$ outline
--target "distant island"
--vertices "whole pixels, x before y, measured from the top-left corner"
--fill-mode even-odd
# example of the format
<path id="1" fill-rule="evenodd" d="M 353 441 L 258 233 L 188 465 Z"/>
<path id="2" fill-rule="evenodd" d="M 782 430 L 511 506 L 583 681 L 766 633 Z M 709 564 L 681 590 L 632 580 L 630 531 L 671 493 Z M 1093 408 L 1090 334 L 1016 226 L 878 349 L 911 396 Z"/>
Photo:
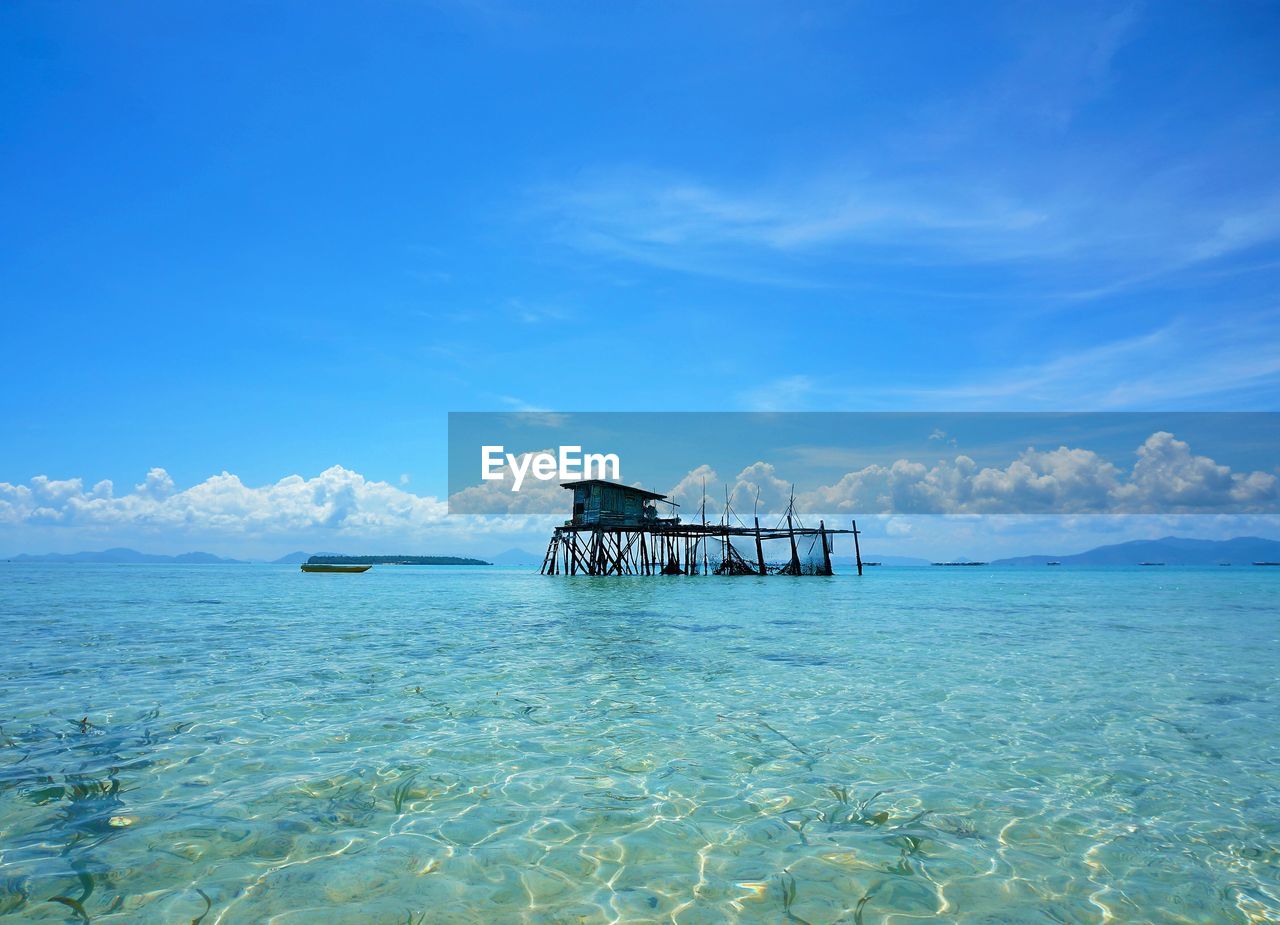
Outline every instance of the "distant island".
<path id="1" fill-rule="evenodd" d="M 314 555 L 309 558 L 306 564 L 345 565 L 474 565 L 484 566 L 492 564 L 480 559 L 446 556 L 416 556 L 394 555 L 369 556 L 327 555 Z"/>
<path id="2" fill-rule="evenodd" d="M 540 566 L 544 559 L 545 553 L 532 553 L 516 547 L 488 557 L 492 564 L 502 566 Z"/>
<path id="3" fill-rule="evenodd" d="M 204 552 L 192 552 L 176 555 L 147 554 L 128 548 L 113 548 L 97 552 L 89 551 L 67 554 L 52 553 L 39 555 L 21 554 L 10 557 L 9 562 L 60 563 L 151 564 L 245 564 L 240 560 L 225 558 Z"/>
<path id="4" fill-rule="evenodd" d="M 1256 537 L 1240 537 L 1228 540 L 1209 540 L 1169 536 L 1158 540 L 1139 540 L 1103 546 L 1073 555 L 1037 555 L 994 560 L 992 566 L 1042 566 L 1050 564 L 1104 566 L 1134 566 L 1148 564 L 1163 564 L 1173 566 L 1191 566 L 1250 565 L 1280 560 L 1280 541 Z"/>
<path id="5" fill-rule="evenodd" d="M 1280 540 L 1243 536 L 1227 540 L 1210 540 L 1169 536 L 1158 540 L 1138 540 L 1102 546 L 1076 554 L 1032 555 L 993 560 L 989 563 L 963 558 L 944 562 L 905 556 L 878 556 L 874 562 L 864 560 L 864 565 L 879 564 L 886 566 L 965 566 L 1020 567 L 1039 566 L 1134 566 L 1160 564 L 1172 566 L 1280 566 Z M 454 556 L 383 555 L 356 556 L 327 553 L 294 552 L 273 560 L 272 564 L 347 564 L 352 565 L 537 566 L 542 555 L 512 548 L 487 560 Z M 143 553 L 130 548 L 119 547 L 102 550 L 71 553 L 17 554 L 0 561 L 27 563 L 172 564 L 249 564 L 248 562 L 198 551 L 172 555 Z M 837 567 L 853 567 L 853 556 L 831 556 Z"/>
<path id="6" fill-rule="evenodd" d="M 886 555 L 879 555 L 873 561 L 866 558 L 864 553 L 863 566 L 902 567 L 911 567 L 930 566 L 930 560 L 918 557 Z M 840 556 L 832 555 L 832 564 L 837 567 L 856 567 L 856 561 L 855 556 Z"/>

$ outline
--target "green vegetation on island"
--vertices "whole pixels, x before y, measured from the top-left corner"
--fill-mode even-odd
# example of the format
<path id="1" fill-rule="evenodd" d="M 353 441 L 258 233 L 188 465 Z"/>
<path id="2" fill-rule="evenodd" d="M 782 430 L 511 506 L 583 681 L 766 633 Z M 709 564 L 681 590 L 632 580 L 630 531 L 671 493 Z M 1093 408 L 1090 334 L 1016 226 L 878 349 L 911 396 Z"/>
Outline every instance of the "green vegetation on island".
<path id="1" fill-rule="evenodd" d="M 307 564 L 346 565 L 490 565 L 491 563 L 479 559 L 448 556 L 415 556 L 393 555 L 366 556 L 326 555 L 314 555 L 307 560 Z"/>

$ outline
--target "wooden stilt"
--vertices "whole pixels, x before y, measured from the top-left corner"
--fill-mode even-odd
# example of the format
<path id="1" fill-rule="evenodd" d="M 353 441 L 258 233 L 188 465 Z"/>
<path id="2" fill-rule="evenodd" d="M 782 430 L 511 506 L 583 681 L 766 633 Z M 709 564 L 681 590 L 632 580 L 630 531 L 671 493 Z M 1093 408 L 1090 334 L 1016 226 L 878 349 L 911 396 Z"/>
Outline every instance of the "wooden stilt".
<path id="1" fill-rule="evenodd" d="M 697 548 L 700 543 L 702 547 L 703 575 L 708 574 L 709 572 L 707 551 L 705 542 L 706 522 L 706 481 L 704 477 L 702 481 L 702 501 L 700 509 L 701 523 L 704 536 L 698 538 L 695 542 L 695 560 L 697 555 Z"/>
<path id="2" fill-rule="evenodd" d="M 855 545 L 855 557 L 858 576 L 862 576 L 863 572 L 863 565 L 860 554 L 859 533 L 858 529 L 856 525 L 856 520 L 852 520 L 852 529 Z"/>
<path id="3" fill-rule="evenodd" d="M 823 558 L 823 574 L 828 576 L 833 574 L 830 555 L 824 521 L 820 520 L 820 539 L 822 544 Z"/>
<path id="4" fill-rule="evenodd" d="M 540 569 L 540 574 L 548 574 L 548 563 L 554 561 L 554 550 L 557 537 L 557 534 L 553 534 L 551 540 L 549 540 L 546 552 L 544 556 L 544 560 Z"/>
<path id="5" fill-rule="evenodd" d="M 862 575 L 860 533 L 854 520 L 852 530 L 828 529 L 822 519 L 816 528 L 801 526 L 792 511 L 787 511 L 784 527 L 763 528 L 756 514 L 752 524 L 730 527 L 723 523 L 683 524 L 676 522 L 566 524 L 555 529 L 549 541 L 539 571 L 546 575 L 697 575 L 714 573 L 718 575 L 771 574 L 763 549 L 764 540 L 789 540 L 791 561 L 776 571 L 780 574 L 834 574 L 834 535 L 854 533 L 855 559 Z M 816 557 L 808 573 L 799 553 L 800 539 L 822 542 L 821 562 Z M 733 543 L 736 538 L 755 543 L 755 562 L 746 559 Z M 714 571 L 710 565 L 710 545 L 716 538 L 722 543 L 723 559 Z"/>
<path id="6" fill-rule="evenodd" d="M 759 574 L 763 576 L 767 574 L 766 566 L 763 554 L 762 542 L 758 517 L 757 515 L 754 519 L 755 541 Z"/>

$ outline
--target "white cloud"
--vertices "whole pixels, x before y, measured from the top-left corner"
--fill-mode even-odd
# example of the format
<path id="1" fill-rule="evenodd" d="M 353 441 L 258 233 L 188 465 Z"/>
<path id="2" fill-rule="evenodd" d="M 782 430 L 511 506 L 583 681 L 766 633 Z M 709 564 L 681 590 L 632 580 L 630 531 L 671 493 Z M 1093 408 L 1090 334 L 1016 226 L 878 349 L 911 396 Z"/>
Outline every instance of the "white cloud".
<path id="1" fill-rule="evenodd" d="M 1134 467 L 1130 482 L 1116 494 L 1135 511 L 1154 512 L 1212 509 L 1255 511 L 1274 503 L 1277 497 L 1277 477 L 1265 472 L 1237 473 L 1207 457 L 1193 455 L 1188 444 L 1164 431 L 1151 436 L 1138 451 L 1139 458 Z"/>
<path id="2" fill-rule="evenodd" d="M 82 478 L 59 480 L 40 475 L 23 484 L 0 483 L 0 536 L 67 545 L 108 538 L 114 543 L 158 540 L 212 545 L 236 554 L 245 548 L 346 548 L 378 545 L 446 552 L 521 544 L 537 548 L 569 512 L 569 496 L 556 481 L 528 481 L 518 494 L 496 480 L 455 496 L 455 511 L 506 512 L 487 516 L 448 516 L 445 502 L 334 465 L 312 478 L 293 475 L 263 486 L 249 486 L 227 471 L 187 488 L 178 488 L 164 469 L 153 469 L 130 491 L 118 495 L 109 480 L 86 487 Z M 1201 523 L 1226 532 L 1245 515 L 1264 518 L 1280 510 L 1280 481 L 1273 472 L 1235 470 L 1200 454 L 1168 432 L 1156 432 L 1137 447 L 1135 463 L 1127 468 L 1083 448 L 1026 449 L 1005 465 L 981 466 L 965 454 L 927 464 L 905 458 L 852 470 L 829 484 L 796 491 L 796 511 L 811 519 L 826 517 L 830 525 L 856 515 L 873 536 L 926 543 L 936 536 L 973 537 L 1035 533 L 1055 539 L 1063 529 L 1096 536 L 1128 521 L 1124 517 L 1071 519 L 1076 515 L 1103 514 L 1148 515 L 1148 524 L 1175 524 L 1177 516 L 1199 514 Z M 720 521 L 726 492 L 738 520 L 749 525 L 756 509 L 767 526 L 786 508 L 793 484 L 773 463 L 759 460 L 727 479 L 705 464 L 689 471 L 669 492 L 686 521 L 698 520 L 705 485 L 708 521 Z M 1065 528 L 1019 526 L 1019 514 L 1052 514 Z M 919 528 L 915 515 L 950 514 L 947 527 Z"/>
<path id="3" fill-rule="evenodd" d="M 1063 446 L 1050 450 L 1026 449 L 1005 466 L 980 466 L 966 454 L 929 464 L 904 458 L 849 471 L 833 483 L 796 492 L 796 511 L 813 514 L 901 515 L 920 514 L 976 515 L 991 514 L 1112 514 L 1273 513 L 1280 504 L 1280 479 L 1268 472 L 1235 472 L 1207 457 L 1193 455 L 1188 444 L 1165 432 L 1156 432 L 1137 449 L 1137 460 L 1128 471 L 1091 450 Z M 756 509 L 774 516 L 785 510 L 793 485 L 770 463 L 761 461 L 748 466 L 727 483 L 734 509 L 745 519 Z M 691 471 L 672 491 L 683 506 L 697 508 L 705 477 L 709 511 L 718 518 L 726 485 L 706 466 Z"/>
<path id="4" fill-rule="evenodd" d="M 25 485 L 0 482 L 0 525 L 14 526 L 26 523 L 86 527 L 149 527 L 245 534 L 288 533 L 318 529 L 339 533 L 366 534 L 388 529 L 420 528 L 439 524 L 445 515 L 445 504 L 435 498 L 418 496 L 385 482 L 369 480 L 358 473 L 336 465 L 309 479 L 294 474 L 266 486 L 249 487 L 227 471 L 179 491 L 165 469 L 154 467 L 132 492 L 117 496 L 110 481 L 102 481 L 86 492 L 80 479 L 57 481 L 39 475 Z"/>
<path id="5" fill-rule="evenodd" d="M 572 496 L 557 478 L 542 480 L 534 477 L 529 469 L 529 457 L 536 454 L 556 457 L 558 448 L 547 447 L 540 449 L 512 453 L 526 473 L 518 491 L 511 490 L 514 482 L 513 467 L 506 463 L 494 473 L 500 477 L 453 491 L 449 496 L 448 508 L 451 514 L 554 517 L 562 522 L 571 510 Z M 567 416 L 537 413 L 535 423 L 542 423 Z M 560 426 L 558 422 L 546 426 Z"/>
<path id="6" fill-rule="evenodd" d="M 175 490 L 175 485 L 172 479 L 164 469 L 159 467 L 150 469 L 143 483 L 134 487 L 137 494 L 160 500 L 169 497 Z"/>
<path id="7" fill-rule="evenodd" d="M 680 516 L 687 520 L 697 520 L 701 515 L 703 502 L 705 496 L 707 520 L 713 522 L 719 519 L 724 507 L 722 494 L 714 494 L 718 490 L 722 490 L 722 483 L 717 473 L 711 466 L 704 464 L 692 469 L 674 486 L 667 492 L 668 498 L 680 506 Z"/>
<path id="8" fill-rule="evenodd" d="M 496 471 L 501 477 L 461 489 L 449 495 L 448 508 L 455 514 L 502 514 L 563 516 L 572 503 L 570 493 L 562 488 L 559 479 L 542 480 L 526 475 L 518 492 L 512 490 L 514 478 L 512 465 L 505 465 Z M 528 466 L 528 456 L 536 454 L 555 454 L 551 448 L 514 453 L 523 468 Z"/>
<path id="9" fill-rule="evenodd" d="M 1253 190 L 1212 198 L 1202 195 L 1195 179 L 1216 169 L 1207 163 L 1147 176 L 1131 176 L 1123 169 L 1086 172 L 1048 188 L 1033 178 L 1011 179 L 981 160 L 940 173 L 910 173 L 892 161 L 855 168 L 807 169 L 805 182 L 759 180 L 732 188 L 673 172 L 629 167 L 604 168 L 534 193 L 538 213 L 549 218 L 560 241 L 579 250 L 676 271 L 785 286 L 829 286 L 845 281 L 837 267 L 854 262 L 944 266 L 1034 263 L 1046 272 L 1068 268 L 1080 289 L 1073 297 L 1149 284 L 1163 276 L 1256 247 L 1280 237 L 1280 204 L 1272 197 L 1259 202 Z M 1050 296 L 1064 278 L 1059 271 L 1032 291 Z M 839 256 L 836 265 L 813 262 Z"/>
<path id="10" fill-rule="evenodd" d="M 978 374 L 967 381 L 955 376 L 947 384 L 935 386 L 917 383 L 905 386 L 867 384 L 852 388 L 840 383 L 801 376 L 779 378 L 773 386 L 744 393 L 738 397 L 752 409 L 849 408 L 875 406 L 966 410 L 1044 408 L 1090 410 L 1220 407 L 1270 407 L 1269 396 L 1280 382 L 1280 311 L 1269 309 L 1247 313 L 1228 311 L 1212 317 L 1163 319 L 1153 330 L 1062 352 L 1034 364 L 1008 365 L 1001 371 Z M 784 388 L 791 382 L 802 383 L 803 388 Z"/>
<path id="11" fill-rule="evenodd" d="M 1187 102 L 1178 96 L 1147 100 L 1141 118 L 1100 137 L 1095 120 L 1080 117 L 1115 92 L 1139 95 L 1121 50 L 1144 31 L 1142 4 L 1063 4 L 997 23 L 984 30 L 1000 50 L 959 81 L 938 83 L 843 145 L 838 140 L 774 162 L 753 174 L 718 175 L 677 164 L 602 163 L 532 190 L 533 217 L 550 220 L 556 239 L 576 249 L 665 269 L 757 282 L 827 286 L 850 282 L 849 270 L 868 264 L 941 265 L 1006 264 L 1035 292 L 1058 289 L 1065 281 L 1086 290 L 1137 285 L 1280 238 L 1280 202 L 1273 193 L 1274 170 L 1258 177 L 1254 165 L 1274 149 L 1273 133 L 1249 110 L 1223 109 L 1208 134 L 1192 143 L 1172 132 Z"/>
<path id="12" fill-rule="evenodd" d="M 879 248 L 921 244 L 948 261 L 992 258 L 996 240 L 1024 255 L 1037 239 L 1027 233 L 1047 220 L 1044 213 L 994 192 L 941 184 L 938 189 L 921 189 L 921 182 L 892 181 L 862 172 L 831 176 L 806 186 L 730 191 L 703 182 L 656 170 L 619 169 L 598 171 L 569 184 L 542 190 L 539 197 L 567 242 L 580 248 L 672 269 L 760 280 L 760 269 L 731 258 L 749 250 L 787 255 L 835 245 L 862 243 Z M 783 276 L 775 282 L 797 282 Z"/>

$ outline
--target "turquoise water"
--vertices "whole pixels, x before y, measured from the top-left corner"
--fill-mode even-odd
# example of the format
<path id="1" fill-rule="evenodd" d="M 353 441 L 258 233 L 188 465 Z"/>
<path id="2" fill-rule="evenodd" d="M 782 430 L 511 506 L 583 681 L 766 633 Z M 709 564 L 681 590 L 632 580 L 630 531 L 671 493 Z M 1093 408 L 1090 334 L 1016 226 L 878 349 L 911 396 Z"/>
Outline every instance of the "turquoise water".
<path id="1" fill-rule="evenodd" d="M 0 566 L 0 922 L 188 923 L 625 922 L 903 923 L 932 917 L 955 922 L 1280 922 L 1280 570 L 874 569 L 864 578 L 546 578 L 520 571 L 382 567 L 358 576 L 303 575 L 296 568 L 261 566 Z"/>

